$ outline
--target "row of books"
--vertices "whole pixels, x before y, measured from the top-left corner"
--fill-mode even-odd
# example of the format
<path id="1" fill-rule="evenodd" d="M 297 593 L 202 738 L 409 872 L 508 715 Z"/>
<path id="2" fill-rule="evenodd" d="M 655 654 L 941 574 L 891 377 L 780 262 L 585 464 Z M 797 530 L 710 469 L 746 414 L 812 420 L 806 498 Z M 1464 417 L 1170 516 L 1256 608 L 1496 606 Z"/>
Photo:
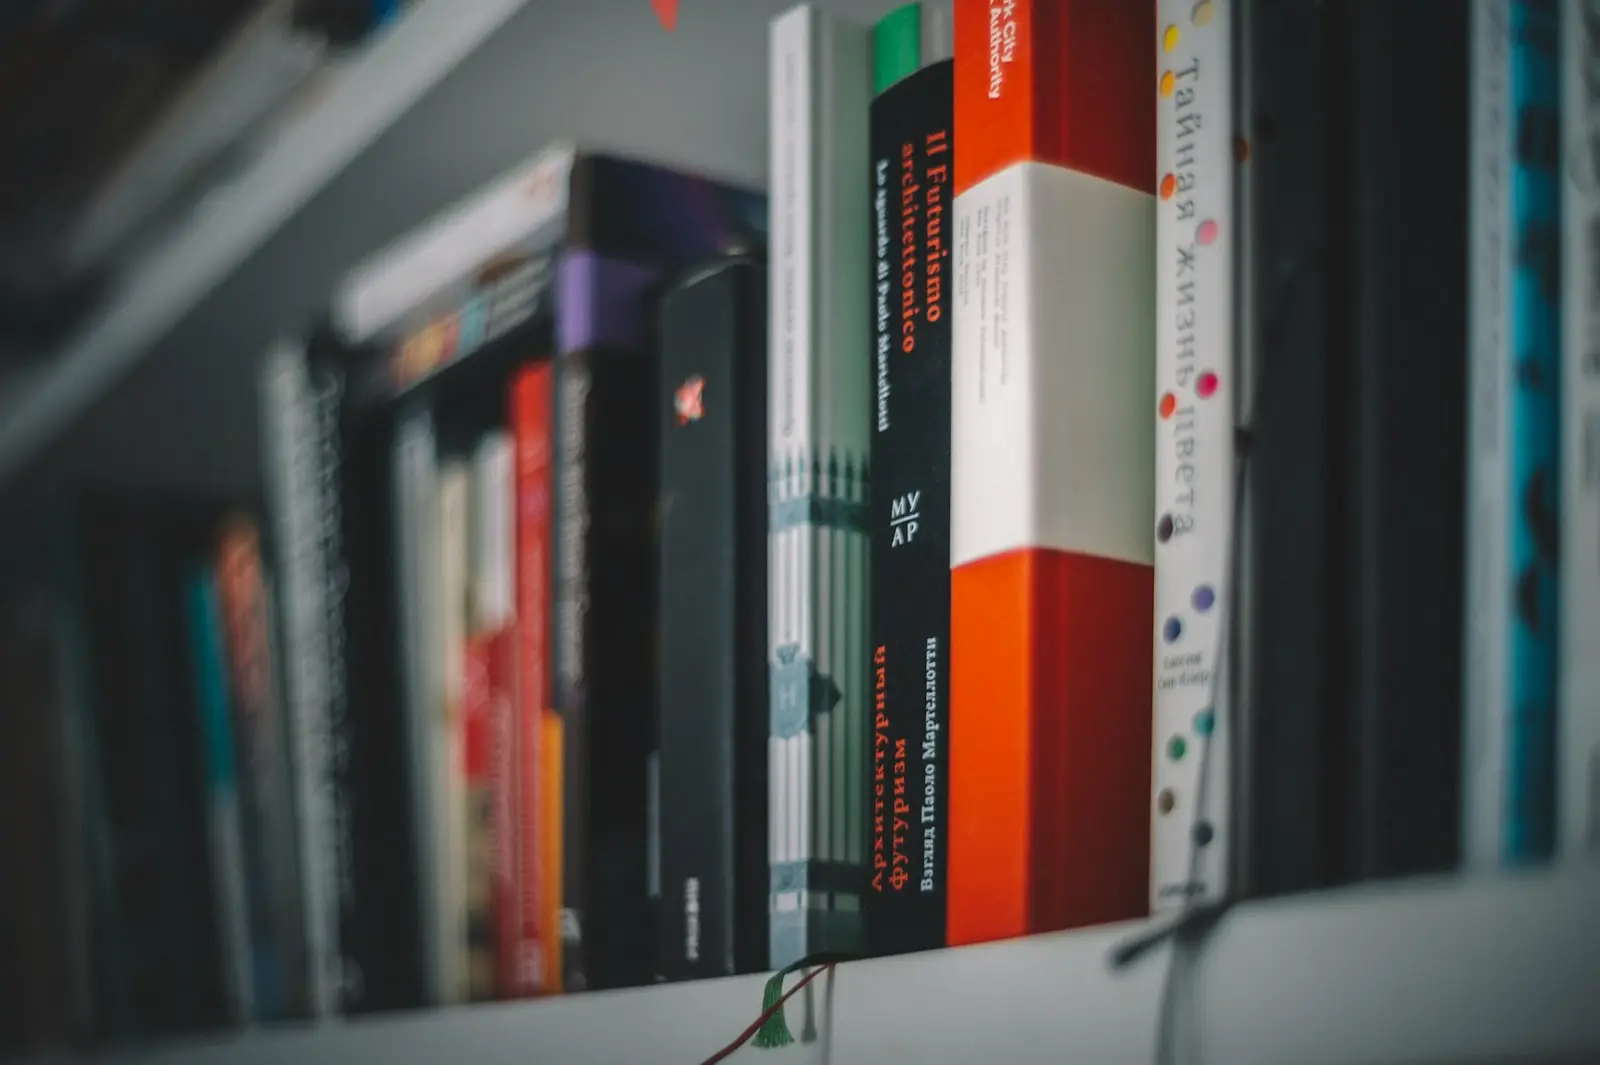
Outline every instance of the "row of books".
<path id="1" fill-rule="evenodd" d="M 220 502 L 192 499 L 123 499 L 106 496 L 79 501 L 53 523 L 51 578 L 7 597 L 0 625 L 5 803 L 0 829 L 13 874 L 5 877 L 6 985 L 5 1047 L 13 1050 L 92 1036 L 123 1038 L 303 1015 L 306 1005 L 294 839 L 294 785 L 277 696 L 272 591 L 255 522 L 244 510 Z"/>
<path id="2" fill-rule="evenodd" d="M 278 943 L 311 1015 L 554 993 L 782 967 L 812 955 L 878 954 L 969 943 L 1380 877 L 1594 853 L 1600 708 L 1583 652 L 1600 628 L 1599 506 L 1589 452 L 1588 179 L 1587 6 L 1543 0 L 1268 6 L 1238 0 L 957 0 L 952 13 L 911 4 L 869 28 L 803 4 L 772 21 L 769 196 L 571 145 L 555 145 L 351 272 L 315 329 L 274 346 L 262 367 L 263 571 L 283 768 L 239 777 L 240 813 L 285 802 L 264 875 L 243 815 L 246 915 L 276 897 Z M 264 925 L 247 923 L 246 946 L 212 953 L 218 967 L 258 958 Z"/>

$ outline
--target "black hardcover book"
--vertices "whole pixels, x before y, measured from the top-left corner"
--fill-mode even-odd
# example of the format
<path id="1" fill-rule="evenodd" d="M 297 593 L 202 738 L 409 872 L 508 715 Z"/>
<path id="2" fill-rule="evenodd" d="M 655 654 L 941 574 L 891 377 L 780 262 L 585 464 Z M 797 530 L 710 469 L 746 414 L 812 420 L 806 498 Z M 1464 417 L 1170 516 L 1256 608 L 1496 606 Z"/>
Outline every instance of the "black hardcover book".
<path id="1" fill-rule="evenodd" d="M 311 344 L 312 373 L 324 379 L 316 391 L 324 397 L 338 388 L 339 405 L 323 409 L 322 517 L 327 524 L 325 594 L 328 598 L 330 737 L 340 847 L 349 848 L 341 862 L 340 919 L 344 965 L 343 999 L 345 1011 L 358 1012 L 412 1007 L 421 1002 L 423 984 L 415 851 L 413 847 L 405 722 L 398 708 L 393 540 L 388 531 L 392 458 L 386 417 L 358 402 L 359 389 L 350 387 L 370 371 L 370 356 L 344 348 L 324 332 Z"/>
<path id="2" fill-rule="evenodd" d="M 655 401 L 660 428 L 658 766 L 661 975 L 670 980 L 722 976 L 764 970 L 767 950 L 767 734 L 766 270 L 761 259 L 740 257 L 714 262 L 688 272 L 663 294 L 659 311 L 660 377 Z"/>
<path id="3" fill-rule="evenodd" d="M 567 992 L 649 983 L 655 968 L 656 944 L 649 885 L 649 774 L 655 743 L 655 634 L 656 362 L 644 348 L 583 347 L 561 354 L 555 374 L 554 639 L 555 697 L 564 732 L 562 983 Z"/>
<path id="4" fill-rule="evenodd" d="M 1246 4 L 1241 129 L 1250 144 L 1241 205 L 1249 248 L 1241 278 L 1245 405 L 1240 613 L 1235 653 L 1243 726 L 1235 765 L 1241 894 L 1268 895 L 1452 867 L 1456 859 L 1460 745 L 1467 232 L 1467 5 L 1448 0 L 1270 4 Z"/>
<path id="5" fill-rule="evenodd" d="M 871 721 L 869 778 L 872 860 L 864 913 L 868 952 L 881 954 L 942 947 L 945 939 L 950 568 L 951 341 L 949 276 L 952 215 L 953 60 L 927 66 L 879 94 L 871 104 L 870 146 L 873 229 L 871 236 L 874 421 L 871 490 Z"/>
<path id="6" fill-rule="evenodd" d="M 76 509 L 76 543 L 89 675 L 87 692 L 106 803 L 111 905 L 108 922 L 96 931 L 104 980 L 97 1034 L 109 1038 L 145 1037 L 200 1029 L 225 1023 L 227 1013 L 215 939 L 197 715 L 190 698 L 181 578 L 186 562 L 210 557 L 212 524 L 222 511 L 208 506 L 95 500 Z"/>

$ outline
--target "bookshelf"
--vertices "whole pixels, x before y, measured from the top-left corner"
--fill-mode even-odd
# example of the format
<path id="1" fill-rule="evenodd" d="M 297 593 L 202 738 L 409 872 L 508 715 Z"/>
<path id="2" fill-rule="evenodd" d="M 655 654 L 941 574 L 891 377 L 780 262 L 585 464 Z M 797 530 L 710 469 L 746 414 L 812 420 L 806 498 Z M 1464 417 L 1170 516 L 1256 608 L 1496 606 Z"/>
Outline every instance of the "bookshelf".
<path id="1" fill-rule="evenodd" d="M 1600 867 L 1503 876 L 1448 878 L 1366 887 L 1241 906 L 1217 925 L 1175 987 L 1176 1060 L 1233 1065 L 1446 1065 L 1479 1061 L 1572 1062 L 1600 1056 L 1600 909 Z M 1160 947 L 1113 975 L 1105 963 L 1112 946 L 1141 926 L 1127 925 L 846 965 L 814 982 L 817 1043 L 778 1050 L 741 1049 L 731 1060 L 783 1064 L 867 1065 L 880 1061 L 1006 1062 L 1010 1065 L 1155 1061 L 1157 1013 L 1170 954 Z M 266 1065 L 284 1060 L 316 1065 L 363 1060 L 412 1065 L 468 1060 L 484 1065 L 554 1062 L 623 1065 L 698 1065 L 759 1013 L 762 978 L 749 977 L 341 1022 L 326 1028 L 265 1032 L 112 1055 L 118 1065 Z M 789 1003 L 790 1028 L 801 1034 L 804 992 Z"/>
<path id="2" fill-rule="evenodd" d="M 789 0 L 685 0 L 676 32 L 667 34 L 638 0 L 627 9 L 568 0 L 429 0 L 345 68 L 329 92 L 253 166 L 151 255 L 62 351 L 0 383 L 0 501 L 18 484 L 100 479 L 251 490 L 258 476 L 255 363 L 273 336 L 302 327 L 351 264 L 554 138 L 567 138 L 761 184 L 766 176 L 766 24 Z M 1559 1062 L 1600 1059 L 1600 866 L 1505 876 L 1442 878 L 1248 904 L 1231 913 L 1184 963 L 1172 1023 L 1181 1061 L 1347 1065 L 1488 1061 Z M 817 1042 L 779 1051 L 744 1050 L 736 1060 L 841 1065 L 882 1061 L 1143 1062 L 1153 1059 L 1171 955 L 1165 947 L 1114 974 L 1105 959 L 1136 924 L 848 965 L 816 987 Z M 381 1062 L 422 1065 L 444 1062 L 698 1063 L 746 1024 L 758 1009 L 762 979 L 750 977 L 520 1003 L 410 1013 L 112 1051 L 103 1060 L 154 1065 Z M 892 5 L 891 0 L 835 0 L 831 5 L 870 20 Z M 804 1007 L 789 1013 L 798 1033 Z"/>

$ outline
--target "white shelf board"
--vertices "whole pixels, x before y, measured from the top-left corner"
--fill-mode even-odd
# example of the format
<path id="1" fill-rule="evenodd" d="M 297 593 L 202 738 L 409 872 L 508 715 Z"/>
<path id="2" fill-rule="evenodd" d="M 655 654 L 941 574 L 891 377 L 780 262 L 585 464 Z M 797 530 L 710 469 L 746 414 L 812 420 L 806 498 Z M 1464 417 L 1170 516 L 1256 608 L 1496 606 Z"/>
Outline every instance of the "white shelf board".
<path id="1" fill-rule="evenodd" d="M 1550 1063 L 1600 1060 L 1600 866 L 1559 872 L 1403 882 L 1245 905 L 1226 916 L 1194 954 L 1186 975 L 1175 984 L 1176 1061 L 1209 1065 L 1440 1065 L 1488 1062 Z M 742 1049 L 732 1060 L 774 1065 L 878 1065 L 889 1060 L 939 1065 L 1113 1065 L 1154 1061 L 1158 1008 L 1171 948 L 1161 946 L 1117 974 L 1106 967 L 1110 948 L 1142 925 L 1127 925 L 846 965 L 814 983 L 817 1041 L 780 1050 Z M 547 1065 L 698 1065 L 759 1014 L 762 979 L 751 977 L 365 1019 L 212 1040 L 112 1056 L 121 1065 L 351 1065 Z M 787 1016 L 796 1035 L 803 1029 L 803 992 L 791 1001 Z"/>
<path id="2" fill-rule="evenodd" d="M 236 183 L 212 196 L 177 233 L 128 273 L 125 283 L 81 331 L 23 384 L 0 395 L 0 483 L 10 478 L 93 400 L 387 128 L 528 0 L 426 0 L 382 32 L 342 71 L 319 102 L 287 128 Z"/>

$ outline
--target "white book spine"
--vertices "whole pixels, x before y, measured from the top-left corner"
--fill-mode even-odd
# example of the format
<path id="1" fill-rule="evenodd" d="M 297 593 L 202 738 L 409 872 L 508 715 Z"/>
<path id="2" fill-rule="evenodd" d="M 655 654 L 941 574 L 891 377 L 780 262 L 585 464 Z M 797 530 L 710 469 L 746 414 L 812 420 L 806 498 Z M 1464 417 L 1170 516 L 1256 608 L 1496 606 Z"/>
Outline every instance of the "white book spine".
<path id="1" fill-rule="evenodd" d="M 1224 641 L 1229 622 L 1229 561 L 1234 532 L 1233 434 L 1236 384 L 1233 378 L 1235 245 L 1232 125 L 1232 1 L 1216 0 L 1202 17 L 1188 0 L 1157 0 L 1157 63 L 1158 77 L 1156 262 L 1157 266 L 1156 507 L 1154 730 L 1150 904 L 1155 913 L 1227 894 L 1230 863 L 1229 768 L 1230 722 Z"/>
<path id="2" fill-rule="evenodd" d="M 395 532 L 396 585 L 400 610 L 401 704 L 405 719 L 420 919 L 418 931 L 422 959 L 424 1001 L 433 1005 L 443 1001 L 447 975 L 445 923 L 442 919 L 444 862 L 437 848 L 446 814 L 438 787 L 436 718 L 444 702 L 442 641 L 439 620 L 442 593 L 439 471 L 432 418 L 426 411 L 402 416 L 393 440 L 393 511 Z"/>
<path id="3" fill-rule="evenodd" d="M 515 530 L 513 456 L 513 442 L 510 433 L 495 431 L 485 435 L 474 453 L 471 566 L 472 582 L 471 597 L 474 631 L 494 631 L 509 623 L 514 613 Z"/>
<path id="4" fill-rule="evenodd" d="M 365 341 L 421 310 L 486 263 L 526 243 L 555 239 L 566 218 L 571 171 L 577 154 L 572 145 L 557 144 L 546 148 L 505 176 L 417 228 L 355 269 L 340 285 L 333 302 L 333 322 L 347 341 Z"/>
<path id="5" fill-rule="evenodd" d="M 435 829 L 439 871 L 439 917 L 442 939 L 440 956 L 443 999 L 448 1003 L 466 1002 L 470 997 L 468 958 L 469 939 L 466 759 L 464 717 L 465 646 L 468 629 L 469 549 L 473 515 L 471 507 L 472 469 L 463 462 L 447 462 L 440 466 L 438 492 L 440 530 L 438 563 L 440 600 L 436 616 L 441 689 L 432 725 L 433 745 L 429 757 L 440 807 Z"/>
<path id="6" fill-rule="evenodd" d="M 1563 213 L 1563 442 L 1561 503 L 1562 631 L 1558 750 L 1558 827 L 1562 857 L 1600 856 L 1600 657 L 1594 644 L 1600 631 L 1600 105 L 1600 1 L 1563 0 L 1561 41 L 1563 132 L 1565 170 Z"/>
<path id="7" fill-rule="evenodd" d="M 1472 0 L 1470 106 L 1469 352 L 1468 356 L 1467 555 L 1463 701 L 1462 853 L 1465 865 L 1498 866 L 1506 812 L 1504 799 L 1509 705 L 1508 651 L 1510 643 L 1509 449 L 1507 435 L 1512 365 L 1510 315 L 1514 249 L 1511 224 L 1514 121 L 1510 109 L 1510 0 Z"/>
<path id="8" fill-rule="evenodd" d="M 341 953 L 340 848 L 347 846 L 340 833 L 334 775 L 331 710 L 333 677 L 329 676 L 329 635 L 324 600 L 329 561 L 323 552 L 322 522 L 329 517 L 319 513 L 321 463 L 315 406 L 338 402 L 337 395 L 317 395 L 301 345 L 281 341 L 268 351 L 261 374 L 264 481 L 281 582 L 280 611 L 284 665 L 284 705 L 288 717 L 308 969 L 307 982 L 310 1015 L 321 1019 L 341 1013 L 346 977 Z"/>
<path id="9" fill-rule="evenodd" d="M 1154 446 L 1147 413 L 1154 386 L 1154 213 L 1151 195 L 1111 180 L 1050 163 L 1022 160 L 961 191 L 954 203 L 956 294 L 953 322 L 951 566 L 956 567 L 1018 549 L 1040 549 L 1152 565 Z"/>
<path id="10" fill-rule="evenodd" d="M 769 314 L 769 622 L 772 730 L 770 744 L 771 964 L 784 965 L 814 950 L 856 950 L 860 935 L 859 871 L 865 861 L 868 540 L 865 525 L 869 449 L 868 194 L 868 112 L 871 94 L 870 31 L 804 4 L 776 18 L 770 26 L 770 202 L 772 230 Z"/>

